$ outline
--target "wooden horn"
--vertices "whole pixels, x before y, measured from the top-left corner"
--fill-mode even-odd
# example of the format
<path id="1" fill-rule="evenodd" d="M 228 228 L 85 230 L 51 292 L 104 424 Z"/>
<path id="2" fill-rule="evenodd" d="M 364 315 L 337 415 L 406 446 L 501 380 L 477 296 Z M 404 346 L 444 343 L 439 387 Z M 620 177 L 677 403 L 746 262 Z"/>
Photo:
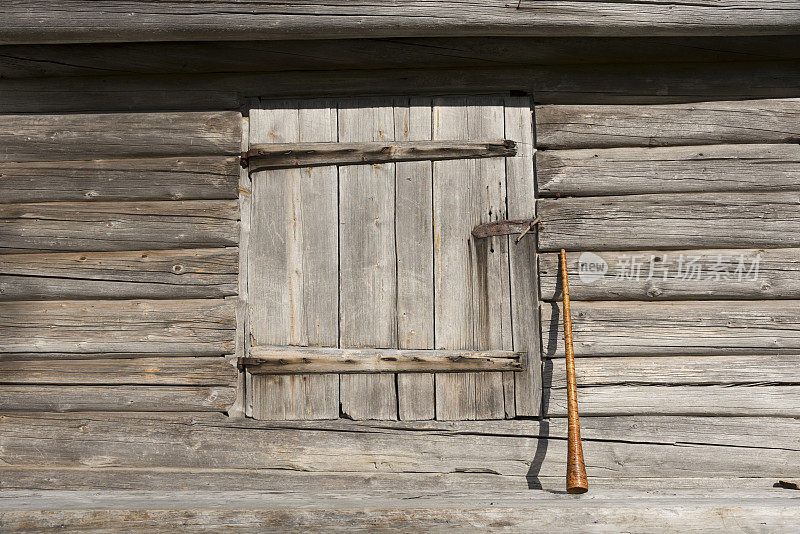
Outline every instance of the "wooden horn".
<path id="1" fill-rule="evenodd" d="M 581 494 L 588 491 L 588 482 L 582 449 L 577 399 L 577 392 L 572 335 L 572 328 L 566 255 L 565 249 L 560 250 L 560 266 L 562 283 L 563 303 L 564 336 L 565 340 L 567 392 L 568 416 L 568 441 L 566 487 L 568 494 Z"/>

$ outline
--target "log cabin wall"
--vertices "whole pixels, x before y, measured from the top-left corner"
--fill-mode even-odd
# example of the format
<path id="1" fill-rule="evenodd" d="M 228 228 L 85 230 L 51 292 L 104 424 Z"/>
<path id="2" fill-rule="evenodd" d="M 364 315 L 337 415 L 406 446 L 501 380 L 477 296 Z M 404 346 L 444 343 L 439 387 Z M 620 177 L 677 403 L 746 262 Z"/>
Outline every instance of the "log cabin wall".
<path id="1" fill-rule="evenodd" d="M 100 411 L 226 411 L 235 401 L 236 369 L 224 356 L 235 352 L 239 225 L 238 220 L 238 154 L 241 143 L 241 118 L 238 112 L 185 113 L 0 115 L 0 175 L 2 179 L 0 242 L 0 409 L 51 412 Z"/>
<path id="2" fill-rule="evenodd" d="M 32 517 L 58 526 L 163 525 L 176 520 L 194 525 L 226 520 L 218 503 L 277 508 L 238 514 L 242 522 L 296 526 L 297 494 L 316 507 L 303 509 L 305 523 L 348 525 L 368 503 L 389 524 L 415 529 L 424 521 L 470 528 L 497 524 L 497 507 L 465 517 L 465 506 L 503 494 L 537 488 L 563 490 L 567 431 L 559 398 L 562 382 L 553 255 L 559 239 L 570 250 L 584 446 L 593 491 L 639 489 L 585 508 L 552 500 L 529 511 L 519 500 L 503 510 L 502 524 L 579 529 L 611 515 L 623 531 L 635 516 L 642 524 L 686 527 L 777 524 L 797 514 L 758 500 L 730 499 L 714 509 L 694 498 L 651 505 L 652 488 L 691 488 L 689 495 L 704 497 L 719 488 L 762 492 L 780 478 L 800 478 L 796 401 L 787 395 L 797 387 L 794 322 L 795 276 L 791 227 L 796 142 L 765 135 L 780 128 L 754 129 L 750 138 L 702 137 L 700 150 L 686 135 L 720 129 L 685 119 L 670 146 L 645 149 L 667 124 L 645 134 L 602 135 L 611 145 L 574 126 L 595 125 L 584 113 L 627 109 L 635 128 L 647 126 L 655 104 L 800 97 L 800 41 L 793 35 L 751 37 L 505 37 L 361 39 L 320 41 L 139 43 L 3 45 L 0 49 L 0 100 L 5 144 L 15 147 L 2 165 L 3 248 L 0 301 L 3 329 L 3 413 L 0 417 L 0 486 L 5 490 L 153 490 L 180 492 L 181 513 L 132 514 L 83 509 L 80 503 L 44 513 L 3 511 L 4 526 L 28 525 Z M 538 106 L 565 105 L 552 111 L 583 113 L 575 122 L 544 121 L 546 108 L 537 107 L 541 209 L 561 222 L 603 208 L 616 229 L 609 237 L 595 228 L 544 226 L 541 240 L 545 405 L 547 418 L 495 421 L 262 421 L 227 417 L 235 376 L 225 357 L 236 349 L 234 313 L 238 266 L 235 249 L 247 246 L 250 219 L 235 220 L 249 212 L 250 182 L 244 178 L 237 196 L 234 155 L 238 153 L 238 110 L 278 98 L 406 94 L 528 92 Z M 575 267 L 581 251 L 591 250 L 614 268 L 623 254 L 672 253 L 680 247 L 704 252 L 703 267 L 716 262 L 716 251 L 764 250 L 762 272 L 771 283 L 616 283 L 582 284 Z M 649 209 L 671 221 L 692 194 L 691 212 L 708 225 L 695 233 L 684 226 L 671 242 L 646 242 L 646 232 L 630 232 L 626 219 L 634 215 L 653 232 Z M 229 125 L 219 146 L 195 151 L 196 136 L 214 116 Z M 80 149 L 47 127 L 60 121 L 70 133 L 99 120 Z M 748 210 L 778 216 L 763 236 L 740 219 Z M 419 492 L 458 496 L 397 514 Z M 131 132 L 146 119 L 154 119 L 161 133 L 134 141 Z M 221 493 L 245 488 L 271 490 L 248 500 Z M 125 154 L 107 148 L 119 136 L 140 148 Z M 730 212 L 720 213 L 700 201 L 714 194 Z M 674 327 L 678 319 L 695 334 L 687 345 Z M 107 223 L 129 230 L 112 241 Z M 354 494 L 353 489 L 380 493 L 380 501 Z M 765 169 L 771 180 L 761 181 L 752 169 Z M 175 274 L 175 266 L 192 271 L 192 279 Z M 153 506 L 139 502 L 112 505 L 125 508 Z M 19 131 L 40 143 L 29 147 Z"/>
<path id="3" fill-rule="evenodd" d="M 800 301 L 796 282 L 800 257 L 800 219 L 798 189 L 800 166 L 800 99 L 779 99 L 736 102 L 706 102 L 688 105 L 540 106 L 536 107 L 538 201 L 541 292 L 543 300 L 542 335 L 545 360 L 545 414 L 562 417 L 566 412 L 563 338 L 557 249 L 568 249 L 577 371 L 582 415 L 763 416 L 792 418 L 799 416 L 798 389 Z"/>

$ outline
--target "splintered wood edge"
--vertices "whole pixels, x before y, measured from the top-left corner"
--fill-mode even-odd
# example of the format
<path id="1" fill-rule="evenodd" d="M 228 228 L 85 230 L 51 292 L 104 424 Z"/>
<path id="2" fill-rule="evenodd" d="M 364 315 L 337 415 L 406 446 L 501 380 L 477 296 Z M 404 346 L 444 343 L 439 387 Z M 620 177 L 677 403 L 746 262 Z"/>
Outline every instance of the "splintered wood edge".
<path id="1" fill-rule="evenodd" d="M 381 373 L 414 372 L 520 371 L 525 370 L 526 352 L 495 350 L 476 351 L 450 350 L 347 349 L 304 347 L 261 347 L 251 347 L 247 358 L 238 358 L 239 367 L 255 374 L 324 373 Z"/>

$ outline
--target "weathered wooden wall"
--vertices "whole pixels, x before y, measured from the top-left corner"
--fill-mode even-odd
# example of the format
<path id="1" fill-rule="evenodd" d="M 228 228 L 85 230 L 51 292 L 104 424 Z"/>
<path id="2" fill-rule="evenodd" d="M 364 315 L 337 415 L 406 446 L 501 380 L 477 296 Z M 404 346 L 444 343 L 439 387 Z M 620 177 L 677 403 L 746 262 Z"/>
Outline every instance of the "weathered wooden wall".
<path id="1" fill-rule="evenodd" d="M 515 38 L 425 38 L 252 42 L 81 44 L 76 45 L 0 46 L 0 113 L 28 113 L 106 111 L 203 110 L 239 109 L 250 97 L 278 98 L 347 96 L 369 94 L 483 94 L 517 90 L 535 94 L 538 103 L 655 103 L 800 96 L 800 41 L 793 35 L 763 37 Z"/>
<path id="2" fill-rule="evenodd" d="M 566 414 L 561 323 L 560 290 L 556 249 L 567 248 L 580 401 L 582 415 L 768 416 L 795 418 L 800 414 L 797 384 L 800 380 L 800 314 L 795 281 L 798 268 L 798 155 L 800 99 L 784 99 L 654 106 L 537 106 L 537 170 L 541 196 L 539 246 L 550 253 L 540 255 L 541 291 L 545 301 L 542 317 L 543 350 L 545 361 L 545 412 L 556 417 Z M 593 262 L 609 270 L 600 278 L 579 265 Z"/>
<path id="3" fill-rule="evenodd" d="M 797 129 L 793 102 L 705 105 L 699 122 L 690 107 L 644 108 L 634 104 L 800 96 L 797 39 L 792 36 L 754 39 L 424 39 L 254 43 L 5 46 L 0 49 L 0 113 L 24 113 L 0 119 L 0 137 L 19 155 L 0 155 L 2 234 L 0 261 L 0 488 L 37 491 L 7 499 L 0 516 L 8 528 L 141 526 L 215 524 L 330 525 L 331 517 L 372 527 L 378 522 L 418 529 L 427 525 L 541 528 L 544 516 L 556 527 L 614 524 L 620 530 L 640 525 L 759 529 L 797 524 L 797 508 L 760 499 L 778 478 L 800 478 L 798 436 L 797 246 L 791 231 L 796 223 Z M 545 419 L 483 422 L 235 421 L 222 413 L 233 401 L 234 370 L 223 356 L 244 345 L 231 296 L 249 289 L 237 246 L 248 242 L 250 219 L 236 221 L 251 203 L 250 177 L 237 178 L 238 116 L 214 111 L 238 109 L 248 97 L 481 93 L 511 90 L 531 91 L 539 104 L 623 104 L 625 107 L 537 107 L 540 142 L 536 163 L 544 213 L 591 216 L 597 208 L 617 223 L 609 236 L 601 224 L 544 226 L 540 271 L 543 308 Z M 518 498 L 500 509 L 475 497 L 540 488 L 563 490 L 566 433 L 560 352 L 554 246 L 569 247 L 583 435 L 592 492 L 602 488 L 695 488 L 689 497 L 649 504 L 637 490 L 610 501 L 546 502 L 526 509 Z M 708 269 L 721 256 L 762 254 L 760 280 L 617 280 L 582 283 L 576 269 L 578 241 L 615 266 L 636 254 L 657 257 L 675 268 L 682 251 Z M 111 503 L 112 511 L 95 510 L 98 490 L 175 490 L 159 514 L 142 513 L 152 502 Z M 228 514 L 185 491 L 239 490 L 263 488 L 285 495 L 242 500 L 219 494 L 219 501 L 243 504 Z M 678 222 L 679 199 L 733 215 L 725 220 L 698 215 L 693 227 Z M 42 489 L 90 490 L 92 503 L 69 504 L 40 493 Z M 343 487 L 381 495 L 380 512 L 375 500 L 329 501 Z M 634 216 L 652 232 L 625 233 L 625 205 L 642 207 Z M 67 111 L 105 121 L 104 130 L 81 130 Z M 424 493 L 457 492 L 447 506 L 415 499 Z M 702 496 L 721 487 L 728 497 L 709 508 Z M 275 513 L 255 510 L 271 497 L 283 503 Z M 307 501 L 317 492 L 324 507 L 309 512 Z M 150 135 L 136 129 L 136 119 L 150 120 Z M 760 219 L 771 225 L 767 235 L 752 231 Z M 742 487 L 758 492 L 756 501 L 731 489 Z M 574 130 L 587 122 L 589 112 L 598 130 Z M 16 128 L 25 128 L 31 143 L 15 138 Z M 201 112 L 194 123 L 180 110 Z M 480 509 L 464 512 L 464 502 L 477 503 Z M 658 206 L 665 218 L 647 217 Z M 408 502 L 424 504 L 409 513 Z"/>
<path id="4" fill-rule="evenodd" d="M 264 40 L 386 37 L 531 35 L 536 36 L 697 35 L 763 35 L 800 33 L 800 11 L 791 0 L 721 0 L 700 4 L 686 0 L 679 0 L 666 5 L 657 0 L 619 1 L 611 3 L 574 0 L 531 1 L 527 0 L 418 0 L 413 3 L 399 1 L 333 2 L 302 1 L 290 3 L 266 0 L 216 0 L 197 2 L 143 0 L 122 5 L 109 0 L 97 0 L 89 3 L 78 0 L 61 0 L 56 3 L 30 0 L 24 3 L 9 2 L 0 12 L 5 22 L 0 35 L 0 43 L 46 43 L 203 40 L 216 39 L 239 40 L 259 35 Z"/>
<path id="5" fill-rule="evenodd" d="M 99 114 L 0 116 L 0 193 L 0 301 L 0 409 L 7 411 L 225 411 L 235 400 L 236 369 L 223 356 L 235 352 L 236 308 L 231 298 L 237 294 L 238 254 L 238 154 L 241 141 L 241 119 L 238 112 Z"/>

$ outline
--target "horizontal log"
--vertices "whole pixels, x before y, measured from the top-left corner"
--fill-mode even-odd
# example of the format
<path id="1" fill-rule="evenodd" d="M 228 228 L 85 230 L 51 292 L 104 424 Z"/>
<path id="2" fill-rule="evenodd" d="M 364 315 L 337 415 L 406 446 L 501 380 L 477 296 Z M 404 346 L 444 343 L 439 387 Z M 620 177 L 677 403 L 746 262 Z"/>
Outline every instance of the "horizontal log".
<path id="1" fill-rule="evenodd" d="M 0 163 L 3 193 L 0 203 L 71 201 L 91 200 L 96 201 L 221 199 L 238 199 L 238 157 L 217 157 L 149 158 L 47 162 L 43 161 Z"/>
<path id="2" fill-rule="evenodd" d="M 267 39 L 299 39 L 453 36 L 529 35 L 533 36 L 766 35 L 796 34 L 800 29 L 800 15 L 794 4 L 781 0 L 762 0 L 746 3 L 735 0 L 721 0 L 709 6 L 682 1 L 666 8 L 658 2 L 615 2 L 611 4 L 570 0 L 520 3 L 501 0 L 436 1 L 423 0 L 410 4 L 401 2 L 339 3 L 302 2 L 289 4 L 272 1 L 251 1 L 245 6 L 234 0 L 217 0 L 211 4 L 153 1 L 136 2 L 121 9 L 117 3 L 108 0 L 92 2 L 90 6 L 76 1 L 67 2 L 58 11 L 42 0 L 4 6 L 0 12 L 5 23 L 0 33 L 0 44 L 216 40 L 248 40 L 257 35 Z M 92 25 L 84 24 L 91 17 Z"/>
<path id="3" fill-rule="evenodd" d="M 593 386 L 580 388 L 578 392 L 578 403 L 581 416 L 656 415 L 718 416 L 761 416 L 797 418 L 800 414 L 800 407 L 796 401 L 800 391 L 800 386 Z M 567 417 L 566 389 L 544 390 L 544 413 L 552 417 Z"/>
<path id="4" fill-rule="evenodd" d="M 495 157 L 513 157 L 517 153 L 515 141 L 509 140 L 492 140 L 490 141 L 417 141 L 385 143 L 378 142 L 362 143 L 329 142 L 311 143 L 282 143 L 253 145 L 243 158 L 242 164 L 249 167 L 250 172 L 269 169 L 334 165 L 368 164 L 409 161 L 488 158 Z"/>
<path id="5" fill-rule="evenodd" d="M 245 367 L 250 374 L 303 373 L 369 373 L 475 371 L 524 371 L 525 353 L 499 350 L 471 351 L 441 350 L 408 350 L 360 348 L 346 349 L 284 346 L 276 347 L 257 346 L 250 348 L 248 357 L 239 359 L 239 367 Z"/>
<path id="6" fill-rule="evenodd" d="M 51 161 L 135 157 L 233 155 L 239 154 L 241 139 L 241 122 L 239 113 L 230 111 L 218 112 L 150 113 L 107 114 L 91 113 L 60 115 L 0 115 L 0 162 Z M 87 105 L 86 109 L 97 109 Z"/>
<path id="7" fill-rule="evenodd" d="M 435 492 L 476 490 L 481 492 L 524 491 L 530 495 L 532 486 L 550 492 L 563 491 L 564 476 L 500 476 L 484 472 L 420 473 L 382 473 L 378 476 L 364 472 L 350 472 L 308 473 L 275 469 L 149 468 L 104 467 L 100 468 L 22 466 L 0 468 L 0 487 L 4 490 L 87 490 L 95 492 L 129 490 L 189 491 L 193 490 L 234 492 L 246 488 L 268 488 L 274 492 L 291 492 L 310 495 L 314 492 L 337 491 L 344 487 L 368 488 L 371 494 L 382 491 L 428 491 Z M 772 478 L 737 476 L 705 478 L 693 477 L 689 474 L 679 477 L 624 477 L 592 476 L 592 493 L 601 488 L 608 489 L 668 490 L 683 489 L 708 492 L 724 488 L 769 490 L 776 481 Z"/>
<path id="8" fill-rule="evenodd" d="M 187 358 L 175 357 L 173 358 L 120 358 L 101 360 L 11 361 L 0 361 L 0 385 L 24 385 L 113 386 L 147 385 L 152 386 L 225 386 L 236 387 L 237 370 L 223 357 L 205 357 Z"/>
<path id="9" fill-rule="evenodd" d="M 168 411 L 180 412 L 185 411 L 191 412 L 208 411 L 223 412 L 236 400 L 236 390 L 232 387 L 169 386 L 121 385 L 108 386 L 16 385 L 3 385 L 0 389 L 0 411 L 18 410 L 52 412 L 109 411 L 155 412 Z"/>
<path id="10" fill-rule="evenodd" d="M 238 250 L 232 246 L 228 248 L 106 252 L 17 254 L 0 254 L 0 300 L 74 300 L 97 299 L 134 299 L 139 298 L 156 299 L 211 298 L 235 295 L 238 291 Z"/>
<path id="11" fill-rule="evenodd" d="M 116 251 L 154 249 L 222 247 L 236 245 L 239 231 L 238 221 L 239 213 L 238 200 L 193 200 L 188 201 L 116 202 L 79 202 L 0 204 L 0 218 L 4 220 L 0 230 L 0 253 L 51 251 Z"/>
<path id="12" fill-rule="evenodd" d="M 55 414 L 5 413 L 0 430 L 4 467 L 94 467 L 186 468 L 279 469 L 286 473 L 301 472 L 305 475 L 342 472 L 345 458 L 348 473 L 388 474 L 393 473 L 487 473 L 507 477 L 528 477 L 532 485 L 541 477 L 563 477 L 566 460 L 566 421 L 560 417 L 549 421 L 522 421 L 397 423 L 348 421 L 274 422 L 230 419 L 221 414 L 107 413 Z M 584 453 L 591 461 L 587 466 L 589 476 L 626 478 L 742 476 L 790 478 L 800 476 L 800 449 L 796 440 L 799 419 L 762 417 L 723 418 L 713 417 L 585 417 L 581 419 Z"/>
<path id="13" fill-rule="evenodd" d="M 742 531 L 790 531 L 800 517 L 794 494 L 769 489 L 710 493 L 694 490 L 677 490 L 669 492 L 602 490 L 582 499 L 579 506 L 555 492 L 518 491 L 487 494 L 478 490 L 422 494 L 412 491 L 393 490 L 379 493 L 340 490 L 334 492 L 282 493 L 271 491 L 161 491 L 101 493 L 89 491 L 9 491 L 0 507 L 0 520 L 12 530 L 40 529 L 99 530 L 145 530 L 159 534 L 177 530 L 259 530 L 264 524 L 281 531 L 355 530 L 374 531 L 376 523 L 385 531 L 495 530 L 500 523 L 506 530 L 562 532 L 580 531 L 587 525 L 598 531 L 727 531 L 732 523 Z"/>
<path id="14" fill-rule="evenodd" d="M 327 97 L 372 94 L 483 94 L 516 90 L 535 93 L 538 104 L 655 104 L 730 99 L 799 97 L 800 93 L 800 66 L 797 61 L 717 63 L 686 63 L 563 65 L 554 66 L 482 68 L 419 68 L 371 70 L 295 71 L 266 73 L 172 74 L 42 78 L 0 80 L 0 113 L 45 113 L 84 112 L 88 109 L 120 112 L 165 110 L 198 111 L 212 109 L 240 109 L 249 97 L 258 96 L 266 98 Z M 194 98 L 186 98 L 187 91 L 191 91 Z"/>
<path id="15" fill-rule="evenodd" d="M 610 301 L 584 302 L 575 301 L 571 304 L 575 356 L 677 356 L 755 354 L 800 354 L 800 302 L 789 300 L 769 301 L 616 302 Z M 560 304 L 543 304 L 541 316 L 544 353 L 545 357 L 564 356 L 563 319 Z"/>
<path id="16" fill-rule="evenodd" d="M 667 147 L 558 150 L 538 151 L 535 157 L 540 196 L 595 196 L 658 193 L 748 191 L 788 191 L 800 189 L 800 146 L 793 144 L 740 144 Z"/>
<path id="17" fill-rule="evenodd" d="M 194 299 L 188 300 L 76 301 L 25 302 L 7 302 L 0 306 L 0 352 L 33 353 L 37 352 L 52 353 L 56 352 L 75 353 L 110 352 L 115 353 L 160 353 L 190 355 L 219 355 L 233 352 L 236 325 L 235 305 L 231 300 L 213 299 L 205 300 Z"/>
<path id="18" fill-rule="evenodd" d="M 173 74 L 315 70 L 429 68 L 454 68 L 500 66 L 618 63 L 695 62 L 735 62 L 750 58 L 760 61 L 800 59 L 800 46 L 795 36 L 761 36 L 726 37 L 642 37 L 638 38 L 622 37 L 557 38 L 547 37 L 496 37 L 304 40 L 262 41 L 160 42 L 149 43 L 37 45 L 3 46 L 0 55 L 0 78 L 36 78 L 58 76 L 87 76 L 131 74 Z"/>
<path id="19" fill-rule="evenodd" d="M 800 298 L 800 248 L 781 249 L 729 249 L 622 251 L 587 253 L 570 252 L 566 255 L 571 300 L 644 300 L 795 299 Z M 561 298 L 559 257 L 557 253 L 539 254 L 539 273 L 542 299 L 549 301 Z"/>
<path id="20" fill-rule="evenodd" d="M 660 385 L 666 386 L 685 385 L 795 385 L 800 384 L 800 355 L 784 355 L 698 356 L 691 357 L 675 356 L 642 358 L 638 357 L 581 358 L 576 365 L 577 386 Z M 546 388 L 561 389 L 566 387 L 565 365 L 559 360 L 546 360 L 543 369 L 543 382 Z M 732 392 L 746 395 L 750 389 L 731 388 Z"/>
<path id="21" fill-rule="evenodd" d="M 713 248 L 797 247 L 800 243 L 800 192 L 772 193 L 713 193 L 584 197 L 539 200 L 537 212 L 542 221 L 539 226 L 539 245 L 542 250 L 553 251 L 563 248 L 570 250 L 609 250 Z"/>
<path id="22" fill-rule="evenodd" d="M 797 143 L 800 139 L 800 127 L 797 120 L 800 115 L 800 98 L 743 101 L 739 102 L 706 102 L 686 104 L 643 106 L 633 105 L 598 106 L 570 105 L 540 106 L 536 108 L 537 144 L 538 148 L 597 148 L 719 144 L 724 143 Z"/>

